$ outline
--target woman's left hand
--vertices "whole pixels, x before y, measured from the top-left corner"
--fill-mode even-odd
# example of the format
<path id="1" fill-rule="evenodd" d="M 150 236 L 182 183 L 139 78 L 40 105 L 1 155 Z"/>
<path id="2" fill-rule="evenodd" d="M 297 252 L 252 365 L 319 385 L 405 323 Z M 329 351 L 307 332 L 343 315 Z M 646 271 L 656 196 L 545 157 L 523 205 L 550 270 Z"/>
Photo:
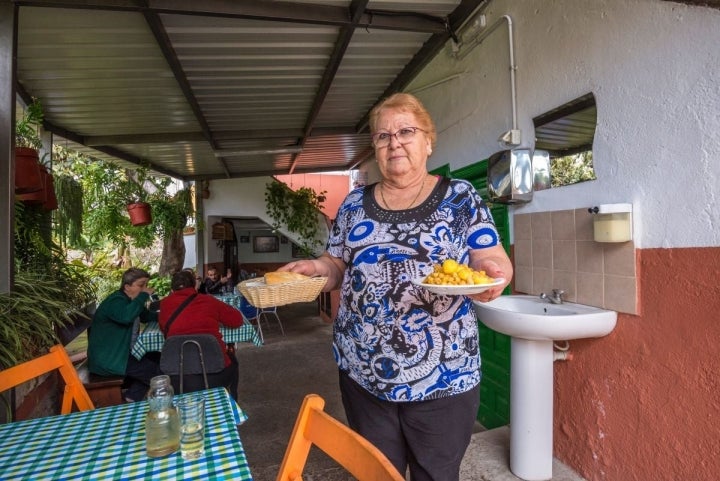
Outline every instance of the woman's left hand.
<path id="1" fill-rule="evenodd" d="M 504 283 L 498 286 L 493 287 L 481 293 L 467 296 L 476 301 L 487 302 L 495 299 L 500 296 L 505 288 L 511 281 L 513 273 L 512 264 L 504 249 L 500 244 L 489 248 L 472 250 L 470 254 L 470 265 L 476 270 L 483 270 L 489 276 L 493 278 L 501 278 L 506 279 Z"/>
<path id="2" fill-rule="evenodd" d="M 475 301 L 484 302 L 488 302 L 493 300 L 500 296 L 506 284 L 501 287 L 494 287 L 487 290 L 481 293 L 477 294 L 467 295 Z"/>

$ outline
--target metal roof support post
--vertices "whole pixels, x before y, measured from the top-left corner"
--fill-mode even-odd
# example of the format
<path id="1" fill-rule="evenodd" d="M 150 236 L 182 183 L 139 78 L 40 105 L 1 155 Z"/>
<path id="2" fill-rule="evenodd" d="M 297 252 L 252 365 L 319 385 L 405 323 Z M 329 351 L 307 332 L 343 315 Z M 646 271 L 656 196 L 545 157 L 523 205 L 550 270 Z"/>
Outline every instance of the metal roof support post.
<path id="1" fill-rule="evenodd" d="M 204 276 L 205 254 L 206 251 L 205 246 L 208 231 L 205 224 L 204 203 L 202 196 L 202 190 L 200 187 L 200 182 L 196 181 L 194 191 L 195 199 L 195 211 L 196 225 L 195 236 L 196 240 L 195 244 L 196 256 L 196 269 L 197 275 Z"/>
<path id="2" fill-rule="evenodd" d="M 16 73 L 15 54 L 17 46 L 17 8 L 11 0 L 0 0 L 0 174 L 0 179 L 5 178 L 4 182 L 0 180 L 0 215 L 5 221 L 0 223 L 0 293 L 10 292 L 13 283 L 14 245 L 13 233 L 14 229 L 14 144 L 13 140 L 15 121 L 15 81 Z"/>

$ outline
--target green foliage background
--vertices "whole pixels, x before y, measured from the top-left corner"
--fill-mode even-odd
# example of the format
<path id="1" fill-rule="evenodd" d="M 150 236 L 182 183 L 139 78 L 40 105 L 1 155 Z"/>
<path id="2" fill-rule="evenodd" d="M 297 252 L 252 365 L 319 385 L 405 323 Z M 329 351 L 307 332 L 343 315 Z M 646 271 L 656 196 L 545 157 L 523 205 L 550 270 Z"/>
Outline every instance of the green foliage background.
<path id="1" fill-rule="evenodd" d="M 291 232 L 299 236 L 301 241 L 300 248 L 305 256 L 312 256 L 316 247 L 323 245 L 316 237 L 319 230 L 318 216 L 325 200 L 327 191 L 323 191 L 318 194 L 312 188 L 304 187 L 294 191 L 285 184 L 275 181 L 266 185 L 265 199 L 266 203 L 266 211 L 273 221 L 273 228 L 277 230 L 284 226 Z"/>
<path id="2" fill-rule="evenodd" d="M 576 154 L 559 157 L 552 159 L 550 166 L 552 187 L 557 187 L 576 183 L 596 179 L 593 166 L 593 158 L 592 151 L 587 151 Z"/>

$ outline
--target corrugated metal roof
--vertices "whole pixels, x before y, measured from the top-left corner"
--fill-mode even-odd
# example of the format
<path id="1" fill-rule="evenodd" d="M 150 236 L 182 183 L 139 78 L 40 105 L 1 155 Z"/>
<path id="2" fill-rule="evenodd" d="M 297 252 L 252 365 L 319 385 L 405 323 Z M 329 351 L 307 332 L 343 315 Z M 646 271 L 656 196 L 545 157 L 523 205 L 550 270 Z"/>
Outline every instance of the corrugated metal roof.
<path id="1" fill-rule="evenodd" d="M 374 1 L 327 0 L 274 2 L 254 0 L 188 2 L 179 0 L 149 0 L 144 8 L 133 0 L 92 0 L 76 2 L 58 0 L 16 1 L 19 7 L 18 90 L 25 101 L 37 96 L 43 104 L 47 129 L 69 147 L 126 165 L 148 165 L 155 171 L 186 180 L 345 170 L 372 156 L 366 123 L 369 111 L 379 99 L 406 86 L 467 18 L 477 13 L 488 0 Z"/>
<path id="2" fill-rule="evenodd" d="M 465 23 L 484 10 L 491 0 L 306 0 L 284 1 L 242 0 L 145 0 L 10 0 L 19 6 L 17 89 L 24 101 L 39 97 L 45 109 L 46 127 L 70 147 L 129 166 L 147 165 L 157 172 L 186 180 L 346 170 L 373 156 L 366 125 L 369 111 L 378 100 L 405 87 Z M 718 7 L 720 0 L 689 0 L 681 3 Z M 295 153 L 258 153 L 289 149 Z"/>

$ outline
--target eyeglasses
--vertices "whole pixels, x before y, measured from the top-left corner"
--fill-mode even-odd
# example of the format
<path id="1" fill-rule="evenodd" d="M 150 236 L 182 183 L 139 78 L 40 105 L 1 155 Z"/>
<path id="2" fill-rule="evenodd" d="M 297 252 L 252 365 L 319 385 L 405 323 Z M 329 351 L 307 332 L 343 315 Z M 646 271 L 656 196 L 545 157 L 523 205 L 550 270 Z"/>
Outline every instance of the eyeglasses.
<path id="1" fill-rule="evenodd" d="M 377 148 L 383 148 L 388 146 L 391 142 L 392 137 L 396 138 L 400 144 L 406 144 L 412 141 L 417 131 L 426 132 L 426 131 L 417 127 L 404 127 L 393 133 L 387 132 L 379 132 L 372 135 L 372 144 Z"/>

